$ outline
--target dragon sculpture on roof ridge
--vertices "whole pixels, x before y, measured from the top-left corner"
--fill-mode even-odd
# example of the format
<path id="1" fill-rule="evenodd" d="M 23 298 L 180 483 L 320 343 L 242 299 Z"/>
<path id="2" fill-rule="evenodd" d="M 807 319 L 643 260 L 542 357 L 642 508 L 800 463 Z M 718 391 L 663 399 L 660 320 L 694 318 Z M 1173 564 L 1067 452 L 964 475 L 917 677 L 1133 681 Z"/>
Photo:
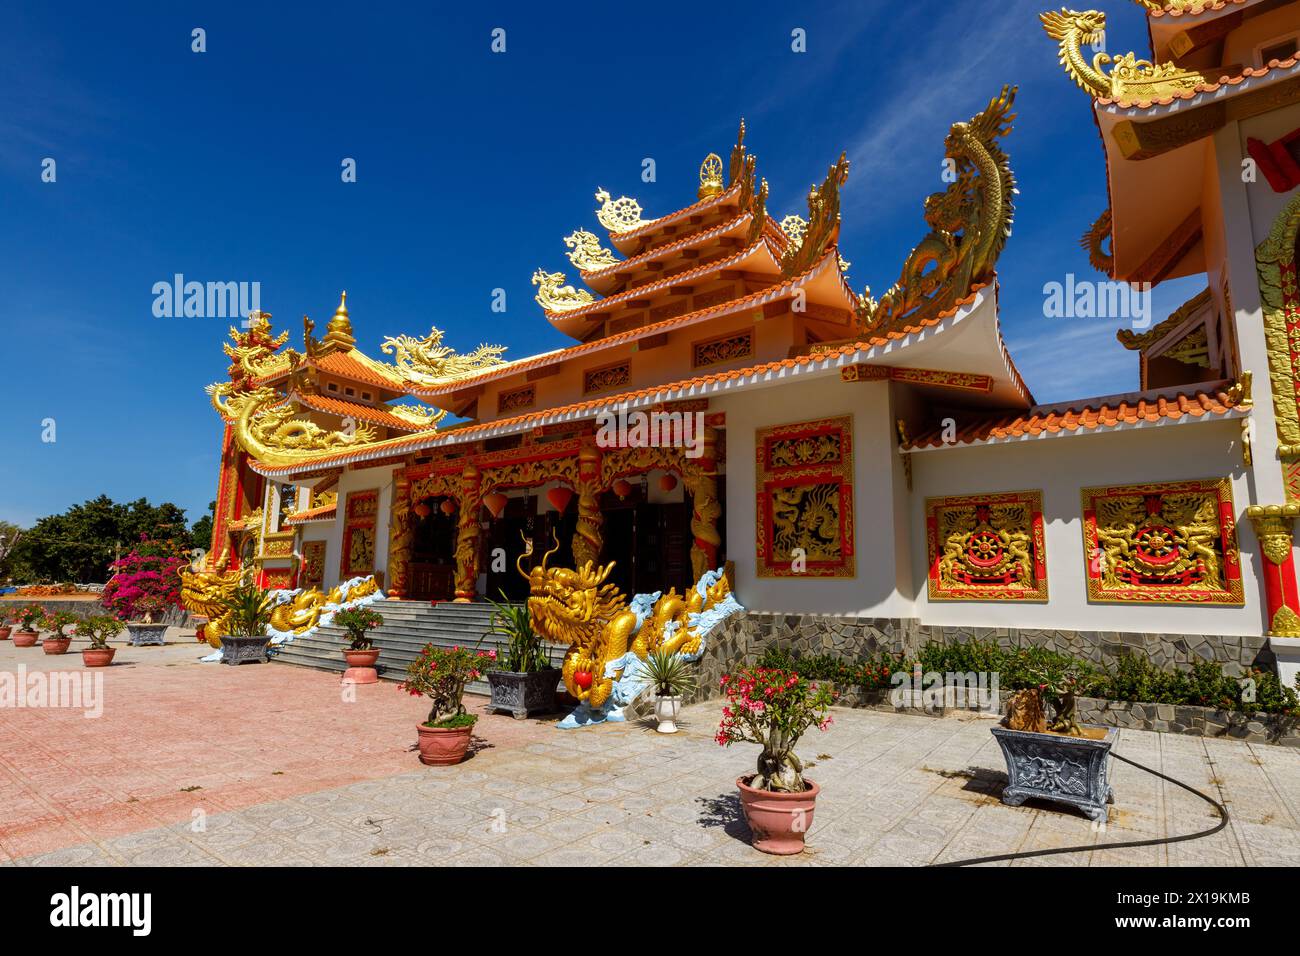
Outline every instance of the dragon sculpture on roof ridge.
<path id="1" fill-rule="evenodd" d="M 406 335 L 384 338 L 380 348 L 382 353 L 395 356 L 395 364 L 384 363 L 384 367 L 395 372 L 406 382 L 417 385 L 433 385 L 473 374 L 484 369 L 504 364 L 502 356 L 506 350 L 505 346 L 481 344 L 472 352 L 459 355 L 452 348 L 442 344 L 444 333 L 435 326 L 431 326 L 430 333 L 422 339 Z"/>

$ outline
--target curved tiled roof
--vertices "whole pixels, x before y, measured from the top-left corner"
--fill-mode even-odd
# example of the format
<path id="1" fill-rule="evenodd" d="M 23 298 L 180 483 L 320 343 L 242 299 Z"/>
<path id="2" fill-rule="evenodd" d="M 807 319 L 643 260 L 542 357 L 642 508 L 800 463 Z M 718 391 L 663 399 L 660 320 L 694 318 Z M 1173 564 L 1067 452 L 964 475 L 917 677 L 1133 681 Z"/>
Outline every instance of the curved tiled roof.
<path id="1" fill-rule="evenodd" d="M 532 411 L 506 419 L 461 426 L 392 439 L 286 466 L 263 466 L 256 462 L 251 465 L 260 474 L 272 476 L 387 459 L 416 451 L 520 432 L 554 422 L 579 420 L 593 417 L 604 410 L 631 407 L 695 397 L 731 388 L 815 370 L 838 368 L 847 362 L 859 360 L 878 346 L 890 344 L 888 339 L 827 346 L 821 353 L 800 355 L 744 368 L 722 371 L 559 407 Z M 927 320 L 927 327 L 935 326 L 979 302 L 980 292 L 976 290 L 949 310 Z"/>
<path id="2" fill-rule="evenodd" d="M 300 404 L 318 411 L 368 422 L 405 432 L 418 432 L 433 427 L 419 425 L 393 414 L 387 410 L 325 395 L 294 393 L 292 398 Z"/>
<path id="3" fill-rule="evenodd" d="M 1208 12 L 1216 12 L 1231 6 L 1237 6 L 1252 2 L 1252 0 L 1206 0 L 1202 2 L 1186 6 L 1165 3 L 1158 9 L 1148 9 L 1149 14 L 1152 18 L 1196 16 Z"/>
<path id="4" fill-rule="evenodd" d="M 311 522 L 333 520 L 337 514 L 337 501 L 330 504 L 293 513 L 283 521 L 285 525 L 299 525 Z"/>
<path id="5" fill-rule="evenodd" d="M 1094 433 L 1105 429 L 1167 424 L 1225 417 L 1233 413 L 1245 414 L 1248 409 L 1238 408 L 1227 390 L 1232 382 L 1224 381 L 1201 388 L 1165 390 L 1081 400 L 1049 406 L 1038 406 L 1021 414 L 983 417 L 971 421 L 959 430 L 951 441 L 944 441 L 944 428 L 933 429 L 907 442 L 903 447 L 907 452 L 1053 437 L 1059 435 Z"/>
<path id="6" fill-rule="evenodd" d="M 641 254 L 620 261 L 612 265 L 596 270 L 582 272 L 583 280 L 599 279 L 619 271 L 637 267 L 645 263 L 650 262 L 698 242 L 719 236 L 750 220 L 753 214 L 745 211 L 722 223 L 684 235 L 674 242 L 652 248 Z"/>
<path id="7" fill-rule="evenodd" d="M 734 312 L 763 305 L 778 298 L 818 275 L 839 254 L 833 246 L 824 257 L 803 273 L 748 295 L 624 332 L 487 369 L 480 373 L 459 378 L 445 384 L 424 388 L 411 387 L 411 395 L 430 397 L 452 393 L 466 387 L 500 379 L 526 371 L 563 362 L 579 355 L 609 348 L 705 319 L 724 316 Z"/>
<path id="8" fill-rule="evenodd" d="M 737 181 L 721 193 L 700 200 L 675 212 L 648 222 L 638 228 L 624 232 L 610 233 L 611 240 L 621 242 L 648 234 L 712 207 L 720 204 L 738 192 L 741 183 Z"/>

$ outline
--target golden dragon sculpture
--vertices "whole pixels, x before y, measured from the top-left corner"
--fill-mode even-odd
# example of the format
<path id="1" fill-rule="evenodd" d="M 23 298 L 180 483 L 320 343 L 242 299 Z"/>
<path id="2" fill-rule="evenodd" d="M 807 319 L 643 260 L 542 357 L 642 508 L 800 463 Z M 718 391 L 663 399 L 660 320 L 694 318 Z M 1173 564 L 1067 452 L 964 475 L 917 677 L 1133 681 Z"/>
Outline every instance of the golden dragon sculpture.
<path id="1" fill-rule="evenodd" d="M 606 705 L 623 669 L 607 674 L 608 665 L 625 657 L 631 650 L 640 660 L 656 649 L 691 656 L 701 649 L 701 636 L 689 627 L 688 615 L 704 611 L 724 600 L 731 591 L 724 576 L 702 596 L 695 590 L 685 597 L 672 590 L 660 597 L 638 631 L 638 617 L 618 588 L 607 580 L 615 565 L 613 561 L 601 568 L 589 560 L 577 569 L 547 568 L 547 560 L 560 547 L 558 541 L 529 572 L 524 570 L 521 562 L 532 553 L 531 541 L 517 561 L 517 570 L 529 581 L 530 593 L 527 604 L 533 629 L 551 643 L 570 645 L 561 670 L 566 689 L 574 697 L 594 710 Z"/>
<path id="2" fill-rule="evenodd" d="M 924 202 L 924 217 L 932 230 L 911 252 L 896 283 L 877 302 L 866 289 L 859 301 L 858 318 L 864 331 L 877 332 L 927 319 L 951 308 L 977 284 L 990 280 L 997 260 L 1011 232 L 1015 182 L 1009 159 L 997 142 L 1011 131 L 1016 86 L 1004 86 L 983 111 L 968 121 L 953 124 L 945 140 L 945 154 L 950 160 L 950 184 L 944 192 L 931 194 Z"/>
<path id="3" fill-rule="evenodd" d="M 1088 60 L 1080 48 L 1088 45 L 1094 49 L 1105 40 L 1106 15 L 1097 10 L 1077 11 L 1063 9 L 1040 14 L 1040 20 L 1048 36 L 1058 42 L 1059 60 L 1075 84 L 1095 98 L 1104 98 L 1123 102 L 1156 99 L 1194 88 L 1199 84 L 1216 82 L 1219 70 L 1204 72 L 1184 69 L 1172 63 L 1156 64 L 1149 60 L 1139 59 L 1132 52 L 1114 58 L 1102 50 Z"/>
<path id="4" fill-rule="evenodd" d="M 307 419 L 298 417 L 299 410 L 287 402 L 270 387 L 242 388 L 232 382 L 214 384 L 207 387 L 213 407 L 233 428 L 240 446 L 254 459 L 271 466 L 292 465 L 334 451 L 344 451 L 377 441 L 376 430 L 369 423 L 356 423 L 354 428 L 337 431 L 328 430 Z"/>
<path id="5" fill-rule="evenodd" d="M 459 355 L 450 347 L 442 345 L 443 332 L 432 326 L 429 335 L 421 339 L 406 335 L 384 338 L 380 348 L 383 353 L 394 355 L 396 363 L 386 366 L 397 372 L 404 381 L 418 385 L 432 385 L 465 376 L 484 369 L 503 364 L 502 354 L 506 351 L 504 346 L 481 344 L 472 352 Z"/>

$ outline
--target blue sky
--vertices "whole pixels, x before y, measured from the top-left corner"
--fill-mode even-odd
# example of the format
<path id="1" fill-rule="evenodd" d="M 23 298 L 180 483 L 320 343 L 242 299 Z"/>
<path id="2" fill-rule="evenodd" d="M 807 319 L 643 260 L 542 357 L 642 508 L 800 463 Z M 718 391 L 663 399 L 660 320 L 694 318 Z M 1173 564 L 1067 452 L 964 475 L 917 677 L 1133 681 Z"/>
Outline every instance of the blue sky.
<path id="1" fill-rule="evenodd" d="M 577 227 L 594 229 L 595 188 L 636 196 L 651 218 L 693 202 L 699 163 L 710 150 L 726 157 L 743 114 L 775 216 L 806 211 L 804 196 L 843 148 L 853 163 L 844 193 L 841 244 L 855 287 L 884 292 L 925 230 L 920 202 L 941 183 L 942 139 L 950 123 L 978 112 L 1005 82 L 1020 85 L 1015 130 L 1006 144 L 1021 186 L 1013 235 L 999 265 L 1004 332 L 1020 369 L 1040 402 L 1136 389 L 1137 359 L 1114 342 L 1114 320 L 1045 319 L 1042 287 L 1070 272 L 1096 279 L 1076 239 L 1106 205 L 1101 145 L 1084 95 L 1067 80 L 1035 18 L 1043 3 L 995 3 L 498 4 L 315 4 L 295 10 L 268 3 L 43 4 L 0 12 L 0 306 L 7 357 L 0 381 L 0 518 L 25 523 L 96 495 L 176 501 L 196 520 L 214 494 L 221 432 L 202 387 L 224 376 L 226 319 L 154 318 L 152 286 L 178 273 L 199 281 L 259 281 L 262 305 L 298 341 L 304 312 L 323 327 L 345 287 L 359 343 L 374 356 L 382 336 L 442 328 L 457 349 L 499 341 L 516 357 L 565 345 L 532 300 L 531 274 L 538 265 L 571 273 L 561 238 Z M 1109 5 L 1111 51 L 1146 48 L 1140 7 L 1118 0 Z M 1199 290 L 1191 278 L 1155 290 L 1156 320 Z M 507 291 L 506 314 L 490 311 L 493 288 Z M 193 28 L 206 29 L 207 53 L 191 52 Z M 506 30 L 506 53 L 491 53 L 491 30 Z M 40 181 L 44 158 L 57 161 L 57 182 Z M 357 182 L 341 182 L 341 162 L 356 159 Z M 807 53 L 790 50 L 794 28 L 806 30 Z M 656 160 L 656 182 L 640 181 L 645 157 Z M 56 442 L 41 441 L 46 418 L 56 420 Z"/>

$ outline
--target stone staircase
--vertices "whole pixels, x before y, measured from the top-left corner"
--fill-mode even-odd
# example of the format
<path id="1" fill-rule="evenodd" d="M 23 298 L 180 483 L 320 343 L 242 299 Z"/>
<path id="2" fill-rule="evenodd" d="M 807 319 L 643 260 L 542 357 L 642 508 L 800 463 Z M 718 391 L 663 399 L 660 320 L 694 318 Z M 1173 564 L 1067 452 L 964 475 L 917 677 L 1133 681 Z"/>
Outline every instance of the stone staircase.
<path id="1" fill-rule="evenodd" d="M 467 604 L 441 603 L 432 606 L 426 602 L 386 600 L 369 605 L 385 619 L 384 625 L 370 633 L 375 647 L 382 650 L 376 665 L 380 678 L 399 681 L 405 677 L 407 665 L 420 653 L 426 644 L 449 648 L 457 645 L 471 649 L 503 651 L 506 641 L 502 636 L 488 633 L 494 608 L 485 601 Z M 341 652 L 346 645 L 345 631 L 340 627 L 324 626 L 311 635 L 281 645 L 272 662 L 342 672 L 347 666 Z M 466 686 L 469 693 L 488 694 L 487 681 L 478 681 Z M 565 648 L 553 646 L 548 649 L 556 666 L 560 666 Z"/>

